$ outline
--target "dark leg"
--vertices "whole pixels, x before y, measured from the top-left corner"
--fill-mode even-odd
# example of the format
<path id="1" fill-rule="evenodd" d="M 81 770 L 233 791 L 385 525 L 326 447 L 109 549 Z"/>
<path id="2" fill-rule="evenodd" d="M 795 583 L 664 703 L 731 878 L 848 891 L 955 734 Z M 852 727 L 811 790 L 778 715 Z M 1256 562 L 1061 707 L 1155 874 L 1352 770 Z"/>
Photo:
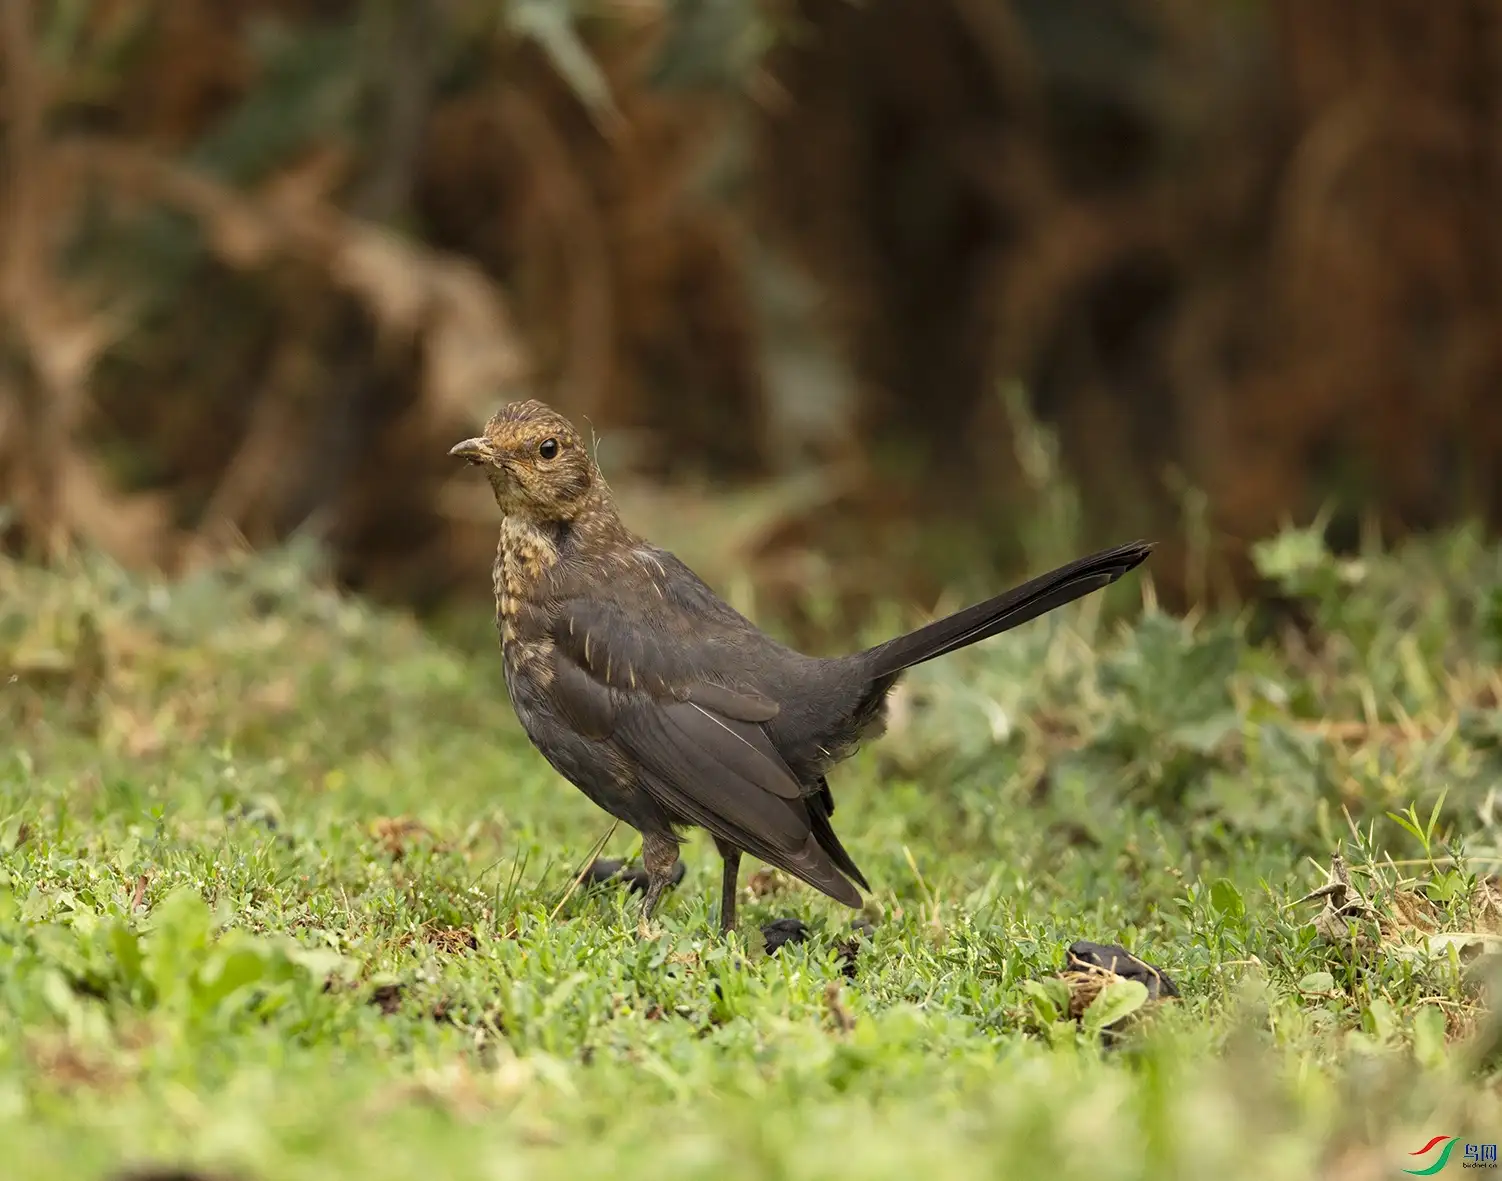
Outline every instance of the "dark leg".
<path id="1" fill-rule="evenodd" d="M 720 921 L 720 930 L 722 934 L 727 934 L 734 929 L 736 916 L 738 875 L 741 852 L 733 847 L 717 841 L 717 847 L 723 859 L 722 897 Z"/>
<path id="2" fill-rule="evenodd" d="M 678 858 L 679 841 L 669 833 L 649 833 L 643 835 L 643 861 L 648 877 L 648 885 L 643 902 L 642 923 L 646 923 L 651 917 L 663 891 L 671 881 Z"/>

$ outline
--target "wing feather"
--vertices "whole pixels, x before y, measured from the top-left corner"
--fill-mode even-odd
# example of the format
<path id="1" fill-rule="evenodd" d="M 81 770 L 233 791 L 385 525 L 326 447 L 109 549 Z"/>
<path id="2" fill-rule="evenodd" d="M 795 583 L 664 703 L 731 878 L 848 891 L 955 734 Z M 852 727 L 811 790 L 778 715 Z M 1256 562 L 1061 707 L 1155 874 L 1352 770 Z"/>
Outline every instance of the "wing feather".
<path id="1" fill-rule="evenodd" d="M 580 734 L 614 745 L 638 771 L 640 785 L 671 815 L 698 826 L 854 907 L 861 898 L 819 839 L 828 822 L 811 816 L 807 790 L 781 756 L 763 724 L 778 715 L 778 703 L 748 688 L 731 688 L 701 674 L 690 651 L 647 643 L 648 629 L 614 603 L 579 599 L 564 603 L 555 618 L 553 696 L 561 712 Z"/>

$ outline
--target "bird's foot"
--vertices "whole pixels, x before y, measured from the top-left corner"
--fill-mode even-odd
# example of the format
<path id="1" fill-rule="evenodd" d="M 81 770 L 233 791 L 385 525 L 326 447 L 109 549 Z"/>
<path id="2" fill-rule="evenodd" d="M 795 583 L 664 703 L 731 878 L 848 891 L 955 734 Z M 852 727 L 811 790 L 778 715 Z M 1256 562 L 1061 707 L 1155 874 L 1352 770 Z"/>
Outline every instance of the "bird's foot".
<path id="1" fill-rule="evenodd" d="M 645 869 L 627 865 L 623 860 L 601 858 L 592 862 L 586 871 L 583 880 L 592 885 L 605 885 L 624 884 L 634 893 L 645 894 L 649 887 L 650 877 Z M 685 863 L 677 859 L 664 888 L 672 888 L 678 886 L 684 878 L 686 870 Z"/>

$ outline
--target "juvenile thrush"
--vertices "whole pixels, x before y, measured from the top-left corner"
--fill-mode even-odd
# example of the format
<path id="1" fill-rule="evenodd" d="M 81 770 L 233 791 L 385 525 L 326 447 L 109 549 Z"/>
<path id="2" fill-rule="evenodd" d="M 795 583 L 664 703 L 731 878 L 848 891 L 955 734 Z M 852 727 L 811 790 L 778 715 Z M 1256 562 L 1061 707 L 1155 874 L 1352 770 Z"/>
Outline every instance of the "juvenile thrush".
<path id="1" fill-rule="evenodd" d="M 864 651 L 833 658 L 807 656 L 775 641 L 723 601 L 681 561 L 624 526 L 605 481 L 577 431 L 564 417 L 536 400 L 503 406 L 480 435 L 457 444 L 449 453 L 483 469 L 502 515 L 493 580 L 506 683 L 516 713 L 534 745 L 557 771 L 599 806 L 640 833 L 648 881 L 641 917 L 650 918 L 674 870 L 683 828 L 707 828 L 723 859 L 721 930 L 734 926 L 741 853 L 753 854 L 853 908 L 870 885 L 831 827 L 834 803 L 825 772 L 884 727 L 886 696 L 905 669 L 999 634 L 1111 583 L 1146 560 L 1151 546 L 1137 541 L 1079 559 L 1013 589 Z"/>

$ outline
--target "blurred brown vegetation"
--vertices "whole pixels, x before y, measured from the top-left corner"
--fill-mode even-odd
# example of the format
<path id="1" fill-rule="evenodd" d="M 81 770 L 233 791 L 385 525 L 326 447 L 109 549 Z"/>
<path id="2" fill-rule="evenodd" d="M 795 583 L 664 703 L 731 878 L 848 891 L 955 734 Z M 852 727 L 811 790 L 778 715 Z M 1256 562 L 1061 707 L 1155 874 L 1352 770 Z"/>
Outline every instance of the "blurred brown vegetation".
<path id="1" fill-rule="evenodd" d="M 1002 393 L 1022 389 L 1031 417 L 1053 428 L 1083 511 L 1074 545 L 1144 534 L 1168 540 L 1154 575 L 1177 601 L 1251 589 L 1245 544 L 1330 503 L 1342 528 L 1370 515 L 1390 534 L 1472 516 L 1502 521 L 1502 0 L 1121 0 L 627 0 L 571 5 L 565 0 L 2 0 L 4 159 L 0 205 L 0 497 L 6 546 L 44 554 L 77 537 L 164 569 L 309 530 L 327 542 L 346 584 L 426 609 L 455 593 L 485 594 L 494 521 L 444 451 L 507 397 L 540 395 L 606 434 L 613 477 L 698 490 L 823 472 L 822 492 L 792 498 L 746 542 L 738 562 L 797 584 L 800 553 L 834 555 L 849 593 L 928 593 L 964 571 L 1017 565 L 1037 544 L 1023 525 L 1049 496 L 1025 461 L 1027 424 Z"/>

